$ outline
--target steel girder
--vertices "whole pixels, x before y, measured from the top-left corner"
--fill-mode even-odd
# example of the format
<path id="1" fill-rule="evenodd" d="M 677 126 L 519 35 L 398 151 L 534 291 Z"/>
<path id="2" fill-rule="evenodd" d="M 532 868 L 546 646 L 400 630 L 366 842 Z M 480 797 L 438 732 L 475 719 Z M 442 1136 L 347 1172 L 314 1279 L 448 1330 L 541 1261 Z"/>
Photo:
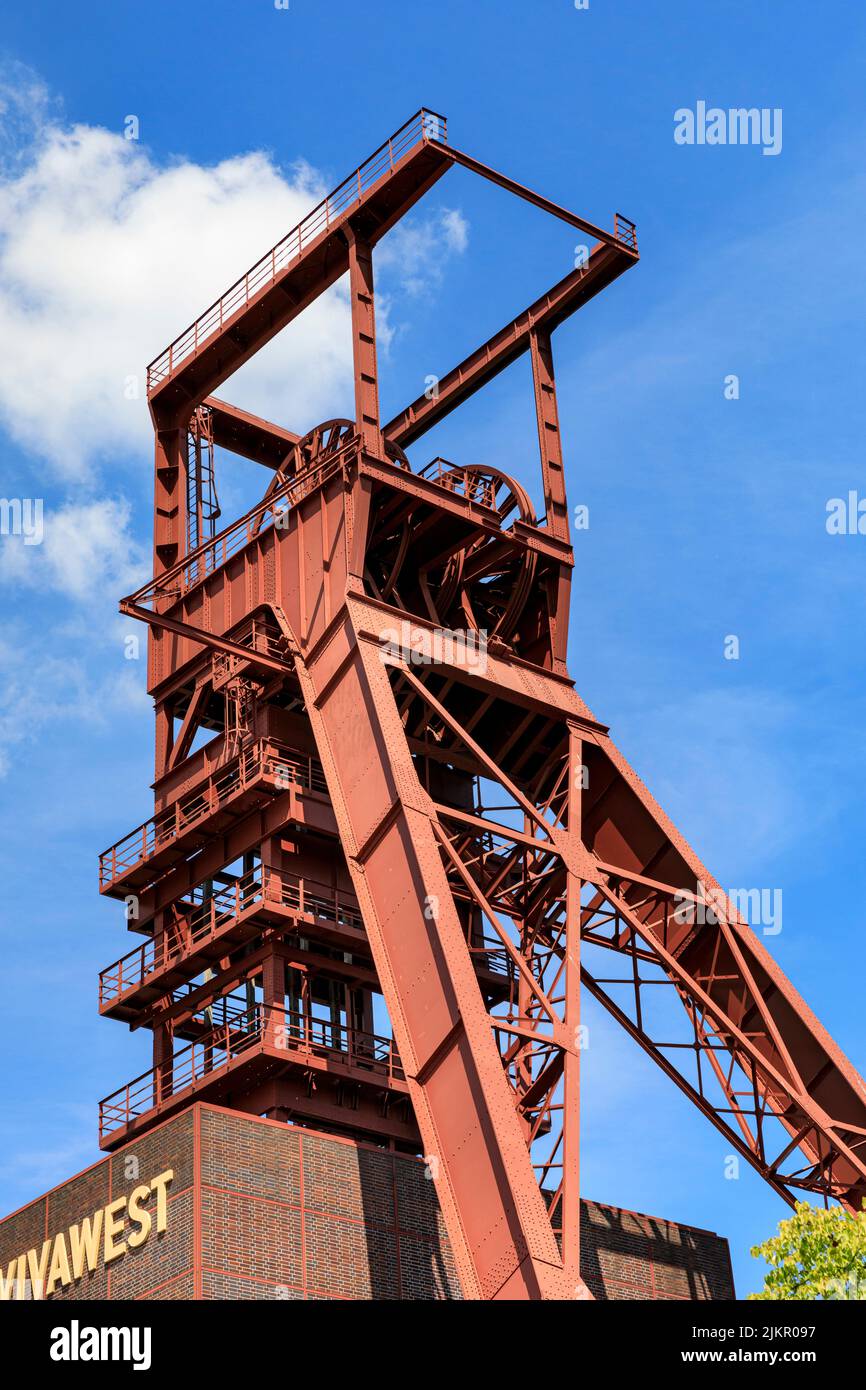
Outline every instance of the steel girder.
<path id="1" fill-rule="evenodd" d="M 435 804 L 420 782 L 380 643 L 358 635 L 351 605 L 310 653 L 295 655 L 297 668 L 376 967 L 391 1019 L 430 1167 L 433 1171 L 465 1293 L 480 1298 L 571 1298 L 582 1292 L 576 1248 L 577 1220 L 570 1222 L 567 1257 L 563 1260 L 526 1142 L 526 1130 L 543 1124 L 545 1106 L 528 1095 L 521 1111 L 516 1105 L 509 1073 L 519 1074 L 521 1087 L 544 1066 L 551 1049 L 570 1057 L 566 1085 L 573 1094 L 568 1161 L 576 1165 L 577 1046 L 569 1044 L 568 1029 L 576 1030 L 578 961 L 558 966 L 573 1013 L 555 1012 L 531 949 L 519 972 L 525 995 L 522 1009 L 491 1018 L 483 1001 L 466 936 L 466 913 L 461 913 L 446 867 L 450 842 Z M 576 882 L 570 895 L 574 919 L 580 907 Z M 519 953 L 512 945 L 508 959 L 517 971 Z"/>
<path id="2" fill-rule="evenodd" d="M 858 1208 L 866 1190 L 866 1095 L 862 1083 L 744 922 L 731 911 L 696 925 L 689 915 L 713 880 L 671 828 L 599 726 L 586 720 L 572 692 L 547 679 L 547 714 L 558 734 L 550 753 L 516 761 L 513 776 L 467 728 L 483 704 L 493 727 L 508 728 L 521 706 L 520 676 L 499 659 L 497 710 L 464 670 L 443 662 L 417 669 L 384 651 L 370 635 L 383 615 L 351 597 L 344 617 L 300 664 L 319 750 L 426 1146 L 438 1164 L 443 1206 L 467 1236 L 460 1265 L 465 1283 L 483 1296 L 577 1296 L 582 1288 L 571 1249 L 578 1178 L 579 1057 L 578 978 L 744 1156 L 789 1201 L 805 1190 Z M 432 798 L 418 774 L 430 760 L 473 770 L 477 800 L 468 808 Z M 683 1008 L 690 1035 L 670 1040 L 653 1028 L 645 996 L 658 980 Z M 580 941 L 616 954 L 627 969 L 610 980 L 580 964 Z M 480 955 L 507 982 L 503 996 L 485 1000 L 471 964 Z M 677 869 L 672 883 L 649 877 L 659 862 Z M 650 827 L 657 841 L 646 865 L 641 857 Z M 627 795 L 633 799 L 624 814 L 603 811 Z M 484 786 L 494 793 L 495 812 L 480 803 Z M 615 766 L 617 781 L 604 786 L 600 771 Z M 620 845 L 614 864 L 608 850 L 615 828 Z M 511 1191 L 501 1203 L 500 1164 Z"/>
<path id="3" fill-rule="evenodd" d="M 170 915 L 195 883 L 259 843 L 263 871 L 279 872 L 284 840 L 294 824 L 333 844 L 334 871 L 352 881 L 370 955 L 348 970 L 361 991 L 370 985 L 372 958 L 466 1297 L 579 1299 L 579 1095 L 581 983 L 786 1201 L 805 1191 L 857 1208 L 866 1192 L 866 1087 L 751 930 L 726 902 L 707 918 L 704 905 L 717 886 L 574 691 L 566 666 L 571 551 L 551 333 L 638 260 L 635 226 L 618 214 L 608 233 L 449 146 L 444 119 L 422 110 L 150 365 L 148 386 L 156 433 L 154 579 L 121 606 L 151 626 L 150 678 L 156 702 L 158 814 L 182 810 L 200 786 L 188 751 L 218 689 L 245 671 L 265 726 L 293 714 L 317 752 L 329 798 L 311 795 L 300 819 L 296 790 L 240 805 L 235 823 L 203 819 L 193 860 L 161 847 L 160 878 L 142 878 L 145 914 Z M 584 265 L 573 270 L 392 420 L 380 424 L 373 262 L 377 241 L 454 164 L 469 170 L 598 240 Z M 349 270 L 356 417 L 299 436 L 208 395 L 344 271 Z M 525 352 L 531 359 L 544 507 L 537 519 L 525 491 L 496 468 L 456 467 L 440 459 L 413 473 L 402 451 Z M 262 503 L 191 554 L 187 553 L 186 425 L 204 402 L 216 442 L 276 470 Z M 231 958 L 194 992 L 197 1010 L 250 967 Z M 263 954 L 263 1011 L 283 1009 L 276 951 Z M 291 847 L 303 872 L 313 836 L 296 835 Z M 155 1075 L 166 1067 L 166 1029 L 154 1048 Z M 468 640 L 460 652 L 439 649 L 457 627 Z M 281 636 L 274 642 L 255 638 L 260 619 Z M 158 1005 L 175 1019 L 190 1011 L 163 998 Z M 657 1000 L 678 1001 L 660 1022 Z"/>

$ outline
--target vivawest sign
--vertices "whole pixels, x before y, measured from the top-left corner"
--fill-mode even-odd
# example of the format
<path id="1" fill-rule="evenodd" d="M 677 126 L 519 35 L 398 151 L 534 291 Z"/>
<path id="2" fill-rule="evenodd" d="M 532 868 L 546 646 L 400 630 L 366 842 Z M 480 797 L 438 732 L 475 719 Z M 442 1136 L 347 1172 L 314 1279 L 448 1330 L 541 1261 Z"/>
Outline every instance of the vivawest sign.
<path id="1" fill-rule="evenodd" d="M 162 1172 L 150 1182 L 138 1185 L 128 1194 L 114 1199 L 85 1218 L 13 1259 L 5 1270 L 0 1267 L 0 1301 L 14 1299 L 42 1299 L 121 1257 L 129 1250 L 141 1248 L 152 1234 L 161 1234 L 167 1229 L 168 1209 L 168 1189 L 174 1177 L 173 1169 Z"/>

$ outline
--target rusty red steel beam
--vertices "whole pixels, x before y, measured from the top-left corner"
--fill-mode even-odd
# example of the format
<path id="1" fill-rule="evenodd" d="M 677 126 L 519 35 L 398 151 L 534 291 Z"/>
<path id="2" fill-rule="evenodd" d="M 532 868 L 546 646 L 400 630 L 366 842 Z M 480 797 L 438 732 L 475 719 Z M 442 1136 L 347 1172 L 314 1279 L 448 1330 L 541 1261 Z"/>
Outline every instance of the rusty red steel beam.
<path id="1" fill-rule="evenodd" d="M 434 820 L 433 827 L 439 841 L 464 884 L 496 932 L 510 960 L 550 1020 L 556 1022 L 556 1015 L 550 1001 L 502 926 L 493 907 L 463 861 L 439 822 Z"/>
<path id="2" fill-rule="evenodd" d="M 680 984 L 706 1015 L 733 1040 L 739 1053 L 749 1059 L 761 1078 L 761 1091 L 775 1115 L 784 1125 L 786 1121 L 780 1113 L 777 1096 L 783 1096 L 806 1116 L 810 1127 L 830 1141 L 835 1147 L 839 1155 L 859 1176 L 859 1188 L 866 1188 L 866 1162 L 853 1152 L 836 1131 L 845 1127 L 844 1121 L 833 1119 L 820 1104 L 815 1102 L 800 1079 L 800 1089 L 796 1086 L 797 1076 L 792 1080 L 784 1076 L 777 1066 L 757 1046 L 752 1032 L 748 1034 L 732 1020 L 721 1003 L 714 999 L 640 919 L 635 916 L 626 902 L 606 885 L 597 882 L 597 887 L 637 935 L 655 952 L 662 967 L 674 982 Z"/>
<path id="3" fill-rule="evenodd" d="M 620 262 L 616 275 L 638 259 L 637 249 L 588 220 L 564 208 L 478 160 L 435 139 L 415 143 L 370 188 L 360 192 L 358 201 L 332 220 L 299 255 L 223 320 L 173 367 L 167 349 L 151 368 L 166 359 L 170 365 L 150 385 L 149 396 L 152 413 L 162 429 L 180 426 L 190 411 L 346 272 L 349 266 L 349 244 L 354 226 L 363 225 L 365 237 L 371 247 L 416 203 L 451 166 L 460 165 L 595 239 L 599 244 L 589 261 L 597 260 L 602 247 L 615 252 Z M 216 302 L 201 318 L 205 318 L 220 304 Z M 186 332 L 186 337 L 195 329 L 195 323 Z"/>
<path id="4" fill-rule="evenodd" d="M 246 647 L 229 639 L 147 608 L 126 598 L 120 605 L 120 611 L 143 621 L 149 625 L 163 628 L 213 649 L 235 656 L 255 667 L 259 667 L 285 675 L 292 671 L 291 663 L 281 661 L 255 649 Z"/>
<path id="5" fill-rule="evenodd" d="M 493 821 L 488 818 L 476 816 L 455 807 L 448 806 L 442 803 L 434 802 L 434 808 L 441 819 L 452 820 L 482 832 L 500 837 L 545 853 L 559 855 L 559 851 L 555 845 L 548 841 L 541 841 L 537 838 L 501 823 Z"/>
<path id="6" fill-rule="evenodd" d="M 561 1254 L 562 1287 L 575 1291 L 582 1285 L 579 1264 L 579 1055 L 576 1042 L 579 1007 L 579 877 L 574 868 L 582 859 L 579 843 L 579 813 L 575 798 L 568 826 L 551 827 L 502 770 L 443 704 L 424 686 L 403 664 L 395 663 L 401 675 L 430 705 L 472 755 L 523 809 L 528 823 L 534 823 L 549 836 L 555 836 L 555 847 L 567 862 L 566 915 L 559 934 L 568 938 L 565 948 L 565 990 L 561 1017 L 554 1010 L 550 991 L 541 985 L 543 975 L 536 979 L 522 958 L 515 961 L 522 982 L 520 1014 L 527 1014 L 527 1021 L 517 1028 L 506 1026 L 500 1017 L 489 1018 L 492 1025 L 518 1034 L 535 1048 L 562 1050 L 562 1063 L 548 1068 L 533 1083 L 533 1094 L 546 1095 L 548 1107 L 552 1102 L 552 1089 L 564 1074 L 565 1100 L 562 1116 L 562 1128 L 557 1143 L 562 1145 L 564 1170 L 569 1179 L 560 1197 L 567 1217 Z M 510 946 L 490 900 L 436 819 L 432 823 L 439 842 L 483 914 L 512 956 Z M 576 727 L 569 732 L 569 786 L 573 781 L 573 766 L 580 740 Z M 534 853 L 554 848 L 553 843 L 533 841 L 523 847 Z M 549 1036 L 543 1019 L 533 1017 L 533 1007 L 542 1007 L 553 1029 Z M 515 1200 L 519 1206 L 529 1202 L 528 1191 L 515 1186 Z M 533 950 L 532 937 L 523 931 L 523 949 Z M 556 1296 L 553 1283 L 539 1286 L 549 1296 Z M 557 990 L 563 968 L 561 963 L 552 983 Z M 512 1095 L 518 1107 L 522 1098 L 519 1090 Z M 484 819 L 469 817 L 479 827 Z"/>
<path id="7" fill-rule="evenodd" d="M 617 217 L 611 234 L 447 144 L 414 118 L 361 168 L 171 345 L 149 372 L 150 401 L 157 432 L 157 581 L 125 600 L 122 611 L 271 673 L 295 672 L 303 696 L 292 711 L 321 760 L 330 801 L 314 823 L 334 841 L 340 872 L 353 883 L 380 987 L 394 1025 L 426 1154 L 441 1161 L 436 1187 L 466 1297 L 572 1298 L 580 1285 L 577 1023 L 582 889 L 590 883 L 611 913 L 612 940 L 586 936 L 634 965 L 635 1022 L 604 997 L 621 1024 L 788 1201 L 788 1186 L 855 1196 L 863 1187 L 866 1090 L 746 923 L 727 919 L 717 933 L 668 932 L 668 903 L 653 904 L 658 893 L 692 896 L 711 878 L 576 695 L 565 670 L 565 625 L 571 555 L 550 335 L 556 327 L 639 260 L 634 227 Z M 501 531 L 497 513 L 464 505 L 440 483 L 396 469 L 381 449 L 371 248 L 447 170 L 457 165 L 596 241 L 585 264 L 573 270 L 385 427 L 384 439 L 408 445 L 527 351 L 533 355 L 536 407 L 549 532 L 516 523 L 508 546 L 534 551 L 547 577 L 535 583 L 520 645 L 491 649 L 484 675 L 445 660 L 433 678 L 382 659 L 378 620 L 395 614 L 422 631 L 439 625 L 416 616 L 427 583 L 441 596 L 417 530 L 411 534 L 390 602 L 362 597 L 365 565 L 391 524 L 386 488 L 418 500 L 456 540 L 462 588 L 451 619 L 484 606 L 483 578 L 468 551 L 474 539 Z M 356 414 L 367 449 L 338 485 L 330 470 L 286 495 L 289 523 L 250 549 L 265 503 L 229 528 L 202 558 L 215 566 L 198 590 L 195 558 L 180 555 L 185 502 L 184 443 L 190 409 L 204 400 L 213 412 L 216 443 L 275 468 L 297 437 L 212 396 L 217 386 L 351 267 Z M 192 885 L 258 843 L 263 866 L 282 867 L 284 833 L 295 812 L 275 789 L 279 804 L 248 813 L 228 831 L 216 823 L 195 864 L 169 862 L 164 876 L 142 894 L 146 917 L 175 910 Z M 684 1056 L 706 1056 L 722 1089 L 715 1105 L 644 1030 L 639 962 L 657 966 L 692 1023 Z M 169 811 L 184 803 L 164 782 L 176 678 L 187 646 L 157 644 L 170 672 L 155 664 L 157 785 Z M 482 929 L 518 985 L 499 1018 L 481 990 L 467 930 L 467 902 L 488 922 Z M 283 660 L 231 640 L 243 615 L 269 603 L 292 655 Z M 521 831 L 485 821 L 468 778 L 489 775 L 523 813 Z M 414 739 L 399 701 L 407 687 L 442 744 Z M 264 1004 L 281 1007 L 277 952 L 262 964 Z M 562 1166 L 554 1201 L 564 1241 L 558 1248 L 550 1208 L 537 1183 Z M 171 1040 L 154 1011 L 154 1064 L 162 1078 Z M 456 782 L 455 809 L 428 771 L 444 761 Z M 540 1165 L 534 1141 L 558 1123 L 562 1130 Z M 175 598 L 174 581 L 187 606 L 157 614 L 142 603 Z M 268 715 L 277 681 L 247 697 Z M 496 835 L 515 844 L 501 861 L 483 847 Z M 528 1132 L 518 1111 L 522 1091 L 524 1107 L 540 1106 Z M 508 865 L 522 860 L 520 883 L 508 893 Z M 794 1147 L 802 1149 L 805 1169 L 784 1162 Z M 574 779 L 584 762 L 593 766 L 587 784 Z M 291 861 L 305 867 L 300 836 Z M 503 560 L 496 543 L 482 561 Z M 242 725 L 239 695 L 232 730 Z M 550 1036 L 543 1011 L 556 1014 Z M 750 1083 L 739 1097 L 740 1069 Z M 345 1113 L 329 1120 L 350 1129 Z"/>
<path id="8" fill-rule="evenodd" d="M 449 145 L 445 151 L 448 158 L 517 197 L 528 202 L 542 211 L 593 237 L 600 243 L 616 246 L 624 245 L 615 234 L 604 230 L 585 218 L 576 214 L 502 173 L 483 163 L 476 158 Z M 637 259 L 637 252 L 629 250 L 629 254 L 633 259 Z"/>
<path id="9" fill-rule="evenodd" d="M 741 925 L 733 917 L 729 920 L 726 914 L 720 917 L 717 912 L 718 926 L 736 960 L 742 978 L 756 1002 L 756 1007 L 766 1025 L 780 1056 L 784 1061 L 792 1080 L 798 1080 L 805 1090 L 805 1083 L 783 1037 L 776 1021 L 767 1007 L 738 942 L 736 934 Z M 649 887 L 658 895 L 693 903 L 699 906 L 700 896 L 685 889 L 677 889 L 641 875 L 606 864 L 598 864 L 598 868 L 611 877 L 625 880 Z"/>
<path id="10" fill-rule="evenodd" d="M 683 986 L 684 1002 L 694 1026 L 697 1052 L 706 1058 L 741 1132 L 737 1134 L 726 1117 L 727 1112 L 718 1108 L 706 1096 L 702 1081 L 698 1089 L 665 1055 L 661 1045 L 654 1042 L 644 1030 L 640 1017 L 634 1020 L 601 989 L 599 983 L 586 972 L 584 982 L 593 994 L 624 1027 L 643 1049 L 734 1145 L 788 1204 L 794 1205 L 795 1199 L 789 1188 L 838 1195 L 832 1192 L 832 1168 L 839 1156 L 838 1147 L 828 1149 L 823 1159 L 818 1155 L 810 1163 L 809 1173 L 816 1175 L 830 1169 L 823 1182 L 807 1181 L 801 1173 L 782 1175 L 778 1171 L 785 1158 L 796 1148 L 808 1149 L 810 1135 L 814 1134 L 820 1146 L 822 1138 L 832 1145 L 832 1124 L 823 1131 L 811 1118 L 793 1132 L 786 1121 L 781 1121 L 792 1137 L 773 1161 L 767 1154 L 762 1118 L 781 1119 L 759 1083 L 754 1064 L 750 1067 L 754 1110 L 741 1108 L 739 1091 L 734 1088 L 730 1072 L 726 1074 L 716 1054 L 720 1050 L 698 1018 L 696 1003 Z M 587 934 L 586 940 L 615 951 L 619 949 L 611 941 L 605 942 Z M 647 959 L 645 953 L 623 947 L 623 954 Z M 636 975 L 634 981 L 625 978 L 621 983 L 634 984 L 637 996 L 641 982 Z M 748 1129 L 748 1118 L 756 1125 L 754 1134 Z M 743 1068 L 742 1059 L 734 1057 L 733 1064 Z M 694 1050 L 687 1044 L 677 1044 L 689 1051 Z M 762 1101 L 767 1101 L 766 1110 L 759 1109 Z M 838 1177 L 835 1181 L 838 1190 L 840 1184 Z"/>
<path id="11" fill-rule="evenodd" d="M 840 1135 L 847 1127 L 845 1119 L 832 1119 L 813 1098 L 798 1072 L 780 1022 L 770 1015 L 769 1004 L 772 995 L 764 995 L 738 947 L 734 952 L 734 967 L 750 992 L 757 1014 L 763 1017 L 767 1041 L 790 1074 L 786 1077 L 768 1056 L 760 1051 L 746 1034 L 743 1025 L 731 1018 L 723 1007 L 683 971 L 683 965 L 657 939 L 653 939 L 654 949 L 674 979 L 686 985 L 689 995 L 721 1025 L 725 1034 L 735 1041 L 737 1052 L 759 1071 L 762 1099 L 782 1122 L 792 1106 L 809 1117 L 809 1128 L 822 1137 L 820 1142 L 832 1144 L 836 1156 L 833 1162 L 841 1162 L 864 1175 L 863 1163 Z M 650 887 L 652 892 L 671 888 L 630 869 L 618 870 L 607 862 L 599 873 L 599 864 L 589 862 L 585 873 L 617 907 L 622 917 L 648 941 L 648 925 L 635 917 L 631 905 L 623 902 L 603 881 L 605 877 L 644 880 L 640 885 Z M 747 927 L 740 923 L 725 923 L 727 930 L 718 935 L 729 942 L 732 931 L 754 953 L 762 966 L 768 966 L 761 948 Z M 789 983 L 778 973 L 774 982 L 785 999 L 796 997 Z M 456 723 L 428 691 L 425 696 L 441 716 L 456 729 Z M 623 760 L 616 756 L 620 771 L 634 790 L 636 784 L 633 774 Z M 670 845 L 682 851 L 686 846 L 677 835 Z M 422 686 L 416 677 L 409 676 L 410 683 L 422 694 Z M 664 818 L 660 816 L 658 829 L 664 833 Z M 708 878 L 696 865 L 698 879 Z M 804 1020 L 808 1012 L 800 1007 L 799 1014 Z M 856 1123 L 851 1123 L 851 1131 L 860 1133 Z M 821 1041 L 817 1029 L 812 1041 Z"/>
<path id="12" fill-rule="evenodd" d="M 363 916 L 427 1152 L 439 1158 L 438 1188 L 464 1289 L 467 1297 L 569 1297 L 559 1256 L 478 985 L 426 801 L 420 789 L 386 667 L 373 647 L 346 631 L 336 650 L 321 643 L 298 661 L 299 676 Z M 429 904 L 437 904 L 434 921 Z"/>
<path id="13" fill-rule="evenodd" d="M 186 758 L 197 728 L 200 715 L 205 705 L 211 689 L 210 677 L 204 677 L 198 681 L 172 745 L 166 769 L 170 772 L 178 762 Z"/>
<path id="14" fill-rule="evenodd" d="M 757 1169 L 772 1188 L 792 1208 L 795 1200 L 781 1181 L 762 1169 L 751 1146 L 717 1112 L 710 1101 L 695 1088 L 689 1081 L 640 1029 L 621 1006 L 603 990 L 586 967 L 581 966 L 581 982 L 589 992 L 623 1028 L 627 1033 L 695 1106 L 702 1115 L 712 1123 L 750 1164 Z"/>
<path id="15" fill-rule="evenodd" d="M 496 333 L 438 381 L 435 395 L 419 397 L 384 426 L 383 433 L 387 440 L 406 447 L 489 382 L 531 348 L 532 333 L 549 333 L 599 293 L 635 263 L 635 257 L 617 241 L 603 243 L 592 252 L 586 264 L 573 270 Z"/>
<path id="16" fill-rule="evenodd" d="M 374 245 L 452 166 L 445 154 L 445 146 L 426 140 L 413 146 L 352 205 L 333 220 L 302 250 L 302 254 L 270 279 L 176 365 L 151 385 L 149 399 L 152 416 L 162 430 L 182 425 L 194 406 L 202 401 L 349 270 L 349 249 L 345 231 L 350 221 L 362 223 L 368 240 Z"/>
<path id="17" fill-rule="evenodd" d="M 735 920 L 721 922 L 720 936 L 732 950 L 736 968 L 750 993 L 758 1015 L 762 1018 L 767 1037 L 787 1071 L 787 1077 L 761 1052 L 715 1000 L 693 980 L 655 938 L 651 924 L 639 923 L 632 910 L 607 888 L 609 899 L 614 908 L 647 942 L 651 942 L 659 960 L 692 1000 L 713 1017 L 723 1033 L 735 1041 L 737 1052 L 762 1074 L 761 1095 L 775 1115 L 787 1114 L 787 1107 L 792 1104 L 808 1116 L 805 1135 L 813 1131 L 835 1147 L 836 1158 L 856 1166 L 860 1161 L 838 1133 L 839 1129 L 859 1134 L 863 1131 L 853 1122 L 832 1119 L 821 1106 L 813 1103 L 777 1021 L 773 1016 L 735 936 L 742 934 L 744 944 L 752 945 L 749 930 Z M 588 876 L 604 890 L 603 879 L 624 880 L 669 896 L 681 892 L 684 899 L 696 901 L 696 894 L 641 874 L 635 870 L 597 861 Z M 480 830 L 483 822 L 460 811 L 454 818 Z M 775 1175 L 766 1173 L 766 1165 L 753 1155 L 756 1166 L 772 1180 Z M 788 1148 L 796 1147 L 805 1138 L 802 1133 Z M 714 1065 L 720 1084 L 724 1087 L 724 1079 L 718 1067 Z M 726 1124 L 721 1116 L 713 1112 L 721 1128 Z M 826 1167 L 836 1161 L 828 1157 L 821 1166 Z M 715 1064 L 716 1058 L 710 1053 L 709 1062 Z M 677 1072 L 678 1082 L 688 1089 Z M 656 1061 L 662 1056 L 655 1049 Z M 788 1097 L 783 1105 L 779 1097 Z M 666 1066 L 672 1076 L 676 1071 Z M 519 832 L 511 832 L 515 839 Z"/>
<path id="18" fill-rule="evenodd" d="M 279 467 L 293 446 L 299 442 L 301 436 L 214 396 L 208 396 L 203 403 L 211 412 L 214 443 L 240 456 L 274 469 Z"/>
<path id="19" fill-rule="evenodd" d="M 758 1016 L 770 1009 L 798 1073 L 809 1076 L 806 1092 L 813 1112 L 833 1110 L 832 1126 L 860 1133 L 866 1125 L 866 1084 L 853 1066 L 752 929 L 733 912 L 725 913 L 728 926 L 735 935 L 739 950 L 746 953 L 749 972 L 761 997 Z M 629 824 L 639 824 L 649 815 L 663 837 L 658 852 L 666 858 L 676 856 L 679 871 L 687 871 L 693 888 L 703 885 L 703 892 L 717 894 L 720 901 L 726 901 L 726 895 L 608 737 L 587 736 L 608 758 L 615 779 L 607 785 L 607 793 L 618 799 L 618 810 L 606 809 L 605 822 L 599 824 L 592 809 L 587 844 L 603 862 L 603 873 L 641 881 L 640 870 L 612 869 L 610 848 Z M 678 942 L 675 953 L 680 965 L 687 951 L 692 975 L 703 979 L 712 963 L 707 953 L 714 942 L 724 938 L 702 930 L 690 943 Z M 657 890 L 669 893 L 671 885 L 647 878 L 644 871 L 643 882 Z M 610 886 L 596 881 L 604 897 L 611 898 Z M 673 890 L 687 900 L 692 896 L 682 885 Z M 861 1174 L 866 1178 L 866 1160 L 855 1160 Z M 628 921 L 631 905 L 624 903 L 623 919 Z M 632 920 L 633 929 L 645 932 L 647 927 Z M 782 1079 L 776 1074 L 774 1086 Z M 741 983 L 748 986 L 740 971 Z"/>
<path id="20" fill-rule="evenodd" d="M 610 274 L 611 266 L 591 257 L 586 267 L 576 269 L 512 320 L 439 381 L 437 398 L 420 397 L 384 427 L 384 437 L 405 447 L 476 392 L 524 352 L 530 351 L 534 334 L 548 333 L 602 290 L 615 276 Z M 302 436 L 211 395 L 202 402 L 212 411 L 214 441 L 217 445 L 270 468 L 278 468 Z M 617 275 L 629 267 L 623 263 Z"/>

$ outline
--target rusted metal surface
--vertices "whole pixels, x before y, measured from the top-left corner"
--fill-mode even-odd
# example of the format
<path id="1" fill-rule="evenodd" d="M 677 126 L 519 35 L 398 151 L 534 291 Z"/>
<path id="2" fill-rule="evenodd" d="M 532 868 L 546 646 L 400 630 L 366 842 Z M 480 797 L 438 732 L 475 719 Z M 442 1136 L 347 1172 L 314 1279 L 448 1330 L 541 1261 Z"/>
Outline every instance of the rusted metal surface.
<path id="1" fill-rule="evenodd" d="M 149 677 L 156 710 L 155 816 L 101 856 L 101 889 L 134 904 L 129 923 L 146 940 L 101 973 L 102 1011 L 154 1032 L 153 1069 L 103 1101 L 101 1143 L 110 1148 L 196 1096 L 425 1153 L 433 1177 L 467 1298 L 587 1298 L 579 1273 L 580 988 L 582 984 L 784 1198 L 814 1193 L 857 1207 L 866 1191 L 866 1088 L 747 925 L 730 912 L 700 924 L 677 912 L 715 884 L 574 690 L 566 666 L 571 548 L 551 335 L 557 326 L 638 260 L 635 225 L 618 213 L 608 233 L 447 146 L 443 119 L 422 112 L 152 365 L 149 395 L 156 433 L 154 578 L 121 606 L 150 625 Z M 585 266 L 571 273 L 383 428 L 380 419 L 374 273 L 375 242 L 455 163 L 598 238 Z M 218 384 L 346 269 L 350 279 L 356 421 L 329 420 L 303 438 L 211 397 Z M 532 362 L 543 512 L 501 471 L 438 459 L 413 472 L 402 450 L 525 351 Z M 185 537 L 208 518 L 189 486 L 187 427 L 203 403 L 214 443 L 265 463 L 274 474 L 258 505 L 190 552 Z M 645 994 L 661 985 L 688 1033 L 683 1044 L 651 1025 Z M 581 941 L 611 960 L 610 976 L 581 963 Z"/>

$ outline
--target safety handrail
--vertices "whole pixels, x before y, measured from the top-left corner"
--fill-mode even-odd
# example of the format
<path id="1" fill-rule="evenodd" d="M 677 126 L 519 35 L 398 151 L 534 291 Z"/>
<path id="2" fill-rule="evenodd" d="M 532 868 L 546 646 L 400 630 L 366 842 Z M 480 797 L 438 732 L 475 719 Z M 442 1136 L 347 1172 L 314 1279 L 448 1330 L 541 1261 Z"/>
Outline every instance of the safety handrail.
<path id="1" fill-rule="evenodd" d="M 405 1081 L 405 1073 L 393 1039 L 275 1005 L 256 1004 L 252 1009 L 231 1018 L 178 1051 L 173 1057 L 141 1074 L 99 1102 L 101 1139 L 206 1077 L 214 1077 L 245 1052 L 263 1043 L 278 1051 L 334 1056 L 357 1068 L 377 1074 L 387 1081 Z"/>
<path id="2" fill-rule="evenodd" d="M 355 896 L 305 877 L 258 865 L 231 884 L 215 890 L 211 896 L 185 913 L 162 934 L 146 940 L 100 972 L 99 1003 L 103 1007 L 143 984 L 146 980 L 194 951 L 196 947 L 227 927 L 244 913 L 264 902 L 286 907 L 297 913 L 363 931 L 363 919 Z"/>
<path id="3" fill-rule="evenodd" d="M 447 121 L 437 113 L 421 108 L 334 190 L 328 195 L 168 346 L 147 368 L 147 388 L 150 393 L 214 334 L 220 331 L 229 319 L 266 288 L 308 249 L 310 244 L 324 232 L 329 232 L 378 180 L 414 147 L 428 142 L 447 143 Z"/>
<path id="4" fill-rule="evenodd" d="M 149 818 L 100 855 L 100 888 L 148 859 L 217 810 L 236 794 L 268 774 L 278 777 L 287 790 L 289 783 L 327 794 L 327 785 L 320 761 L 305 751 L 291 748 L 277 740 L 262 739 L 245 749 L 168 807 Z"/>
<path id="5" fill-rule="evenodd" d="M 289 509 L 340 467 L 344 458 L 356 447 L 358 437 L 352 436 L 338 452 L 330 455 L 320 466 L 288 480 L 267 499 L 258 503 L 240 518 L 164 572 L 124 599 L 121 604 L 145 606 L 155 603 L 158 598 L 170 598 L 174 603 L 214 573 L 242 548 L 288 514 Z"/>
<path id="6" fill-rule="evenodd" d="M 614 233 L 617 240 L 631 250 L 637 253 L 637 243 L 636 224 L 618 211 L 614 217 Z"/>

